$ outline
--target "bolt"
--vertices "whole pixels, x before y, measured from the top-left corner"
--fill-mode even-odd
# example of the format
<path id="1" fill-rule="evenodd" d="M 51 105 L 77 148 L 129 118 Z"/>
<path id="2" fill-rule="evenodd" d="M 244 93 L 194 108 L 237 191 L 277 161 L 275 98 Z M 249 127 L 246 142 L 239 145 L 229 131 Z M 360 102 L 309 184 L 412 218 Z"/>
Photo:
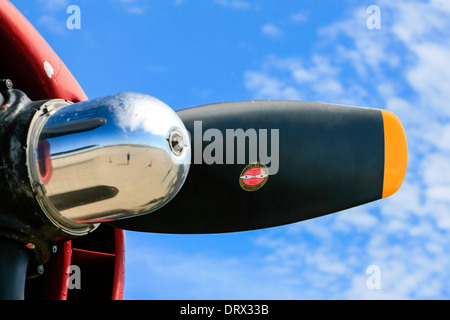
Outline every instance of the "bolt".
<path id="1" fill-rule="evenodd" d="M 57 246 L 55 245 L 53 246 L 52 247 L 52 253 L 56 253 L 57 251 Z"/>
<path id="2" fill-rule="evenodd" d="M 9 90 L 13 88 L 13 84 L 11 80 L 9 79 L 1 79 L 0 82 L 0 91 L 3 92 Z"/>
<path id="3" fill-rule="evenodd" d="M 176 156 L 180 156 L 182 153 L 184 149 L 184 141 L 183 136 L 176 130 L 174 130 L 170 133 L 169 138 L 169 145 L 173 154 Z"/>
<path id="4" fill-rule="evenodd" d="M 43 265 L 39 265 L 37 269 L 37 271 L 40 275 L 44 274 L 44 266 Z"/>

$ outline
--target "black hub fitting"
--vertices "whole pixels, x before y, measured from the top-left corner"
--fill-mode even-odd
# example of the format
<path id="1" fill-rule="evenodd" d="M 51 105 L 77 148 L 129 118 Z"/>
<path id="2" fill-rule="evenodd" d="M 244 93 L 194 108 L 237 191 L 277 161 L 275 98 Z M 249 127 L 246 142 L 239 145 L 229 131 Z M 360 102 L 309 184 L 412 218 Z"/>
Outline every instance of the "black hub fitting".
<path id="1" fill-rule="evenodd" d="M 27 154 L 28 150 L 27 141 L 30 124 L 34 116 L 47 101 L 32 102 L 22 91 L 12 89 L 12 82 L 7 80 L 1 80 L 0 84 L 3 101 L 0 105 L 0 232 L 0 238 L 14 241 L 29 254 L 29 259 L 27 277 L 39 276 L 42 272 L 42 267 L 50 258 L 53 253 L 53 249 L 57 242 L 68 240 L 72 238 L 52 224 L 43 212 L 37 200 L 38 192 L 30 182 Z"/>

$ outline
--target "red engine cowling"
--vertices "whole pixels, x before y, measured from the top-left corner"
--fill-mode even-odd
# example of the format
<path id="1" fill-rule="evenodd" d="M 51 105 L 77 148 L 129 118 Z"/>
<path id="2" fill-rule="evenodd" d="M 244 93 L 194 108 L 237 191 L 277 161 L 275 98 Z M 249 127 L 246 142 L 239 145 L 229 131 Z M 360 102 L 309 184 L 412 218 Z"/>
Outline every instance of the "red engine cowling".
<path id="1" fill-rule="evenodd" d="M 111 299 L 116 300 L 123 299 L 124 283 L 124 262 L 125 256 L 124 231 L 106 226 L 101 226 L 94 233 L 82 238 L 60 243 L 49 262 L 44 266 L 46 272 L 38 278 L 27 280 L 25 297 L 29 299 Z M 0 40 L 2 55 L 0 62 L 0 77 L 11 79 L 15 87 L 23 91 L 33 100 L 56 99 L 63 99 L 75 102 L 87 100 L 85 93 L 66 66 L 34 27 L 8 0 L 0 0 Z M 82 282 L 81 289 L 69 289 L 71 266 L 78 266 L 81 272 Z M 43 153 L 41 159 L 41 177 L 44 183 L 51 176 L 52 172 L 51 163 L 46 162 L 45 146 L 42 146 Z"/>

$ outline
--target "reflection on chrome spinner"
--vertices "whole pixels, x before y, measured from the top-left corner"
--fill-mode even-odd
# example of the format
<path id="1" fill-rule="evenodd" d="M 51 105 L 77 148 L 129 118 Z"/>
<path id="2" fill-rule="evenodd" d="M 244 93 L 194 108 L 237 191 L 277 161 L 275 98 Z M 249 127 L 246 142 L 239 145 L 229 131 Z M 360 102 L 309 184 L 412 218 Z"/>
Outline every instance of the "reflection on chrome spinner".
<path id="1" fill-rule="evenodd" d="M 44 111 L 35 122 L 35 129 L 41 131 L 32 142 L 36 167 L 31 179 L 45 190 L 41 205 L 48 214 L 79 223 L 99 223 L 149 213 L 161 207 L 173 198 L 182 186 L 188 173 L 190 161 L 190 150 L 189 137 L 182 121 L 174 111 L 162 102 L 150 96 L 136 93 L 124 93 Z"/>

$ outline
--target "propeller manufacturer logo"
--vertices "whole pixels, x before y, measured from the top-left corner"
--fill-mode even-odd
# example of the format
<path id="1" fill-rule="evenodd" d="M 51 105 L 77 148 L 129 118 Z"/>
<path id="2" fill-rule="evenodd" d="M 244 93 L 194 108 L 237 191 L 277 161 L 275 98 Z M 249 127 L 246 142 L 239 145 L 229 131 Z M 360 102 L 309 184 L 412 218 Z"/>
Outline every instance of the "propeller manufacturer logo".
<path id="1" fill-rule="evenodd" d="M 194 124 L 193 147 L 193 164 L 200 164 L 204 163 L 209 165 L 216 164 L 252 164 L 259 163 L 265 168 L 265 172 L 251 173 L 247 173 L 250 175 L 274 175 L 278 172 L 279 166 L 279 129 L 260 129 L 258 130 L 251 128 L 244 131 L 242 128 L 221 130 L 215 128 L 211 128 L 203 132 L 203 125 L 202 121 L 195 121 Z M 248 182 L 254 178 L 242 179 Z M 204 146 L 203 142 L 210 142 Z M 269 143 L 269 131 L 270 133 L 270 146 Z M 240 175 L 245 176 L 247 172 Z"/>
<path id="2" fill-rule="evenodd" d="M 242 189 L 246 191 L 254 191 L 258 190 L 264 186 L 267 181 L 269 176 L 268 173 L 268 168 L 264 164 L 260 163 L 255 163 L 247 166 L 242 171 L 240 176 L 239 183 Z"/>

